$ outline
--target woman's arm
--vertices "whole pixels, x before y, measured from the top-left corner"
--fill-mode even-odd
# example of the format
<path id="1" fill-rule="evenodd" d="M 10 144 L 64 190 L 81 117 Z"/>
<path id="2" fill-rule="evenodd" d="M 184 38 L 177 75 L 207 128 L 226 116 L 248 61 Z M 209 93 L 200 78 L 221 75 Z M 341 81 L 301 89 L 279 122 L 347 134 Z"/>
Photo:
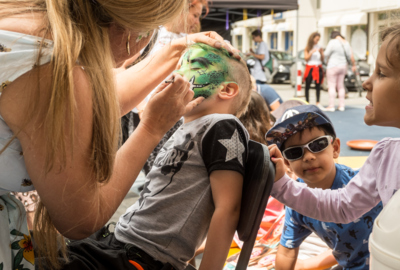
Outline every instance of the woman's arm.
<path id="1" fill-rule="evenodd" d="M 223 38 L 214 32 L 207 32 L 203 33 L 193 34 L 173 41 L 161 49 L 155 54 L 148 57 L 144 60 L 132 67 L 116 75 L 117 81 L 117 92 L 121 110 L 121 115 L 124 115 L 133 109 L 137 105 L 155 88 L 174 71 L 182 54 L 190 44 L 199 42 L 204 43 L 217 48 L 224 48 L 231 52 L 236 58 L 240 59 L 240 57 L 229 44 L 223 43 Z"/>
<path id="2" fill-rule="evenodd" d="M 311 58 L 312 54 L 318 50 L 314 49 L 313 49 L 309 52 L 307 49 L 307 47 L 304 51 L 304 58 L 307 63 Z"/>
<path id="3" fill-rule="evenodd" d="M 319 49 L 321 57 L 321 61 L 323 64 L 325 57 L 323 48 L 321 48 Z"/>
<path id="4" fill-rule="evenodd" d="M 324 52 L 324 57 L 327 62 L 328 60 L 328 59 L 331 55 L 333 51 L 333 49 L 332 40 L 330 40 Z"/>
<path id="5" fill-rule="evenodd" d="M 164 134 L 183 114 L 202 100 L 197 100 L 186 105 L 193 97 L 193 91 L 188 90 L 190 84 L 178 74 L 174 83 L 160 88 L 150 101 L 144 114 L 141 123 L 126 143 L 117 152 L 112 176 L 107 184 L 98 184 L 95 171 L 90 166 L 92 139 L 92 98 L 88 80 L 83 70 L 79 68 L 74 69 L 76 105 L 74 128 L 74 140 L 72 145 L 68 130 L 70 125 L 66 124 L 65 142 L 67 151 L 65 167 L 61 167 L 60 160 L 64 159 L 56 152 L 54 167 L 46 173 L 45 162 L 45 156 L 48 139 L 43 125 L 45 117 L 45 110 L 48 106 L 51 81 L 51 77 L 44 74 L 51 74 L 53 68 L 48 64 L 22 76 L 11 84 L 3 91 L 0 101 L 1 114 L 21 143 L 27 169 L 33 183 L 42 201 L 46 207 L 57 230 L 65 236 L 74 239 L 79 239 L 87 237 L 106 223 L 118 207 L 136 178 L 147 158 Z M 25 112 L 31 101 L 27 93 L 38 91 L 36 82 L 32 82 L 33 78 L 37 78 L 39 70 L 41 75 L 40 88 L 40 98 L 38 102 L 37 111 L 30 122 L 23 126 L 26 118 Z"/>
<path id="6" fill-rule="evenodd" d="M 211 221 L 206 243 L 204 254 L 199 270 L 221 270 L 226 260 L 237 225 L 239 219 L 243 180 L 243 176 L 239 173 L 235 171 L 229 171 L 222 170 L 218 171 L 213 171 L 210 176 L 210 180 L 215 210 Z"/>

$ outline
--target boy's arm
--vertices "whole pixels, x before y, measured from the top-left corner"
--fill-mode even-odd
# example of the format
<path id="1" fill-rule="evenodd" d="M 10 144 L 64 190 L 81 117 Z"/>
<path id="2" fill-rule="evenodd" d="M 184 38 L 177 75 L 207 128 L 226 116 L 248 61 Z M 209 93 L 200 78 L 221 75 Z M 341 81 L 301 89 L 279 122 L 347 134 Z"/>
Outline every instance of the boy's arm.
<path id="1" fill-rule="evenodd" d="M 278 270 L 294 270 L 296 264 L 297 258 L 299 251 L 299 247 L 293 248 L 289 248 L 282 246 L 284 245 L 279 245 L 276 257 L 275 264 L 275 269 Z"/>
<path id="2" fill-rule="evenodd" d="M 328 250 L 318 255 L 305 260 L 298 260 L 295 267 L 295 270 L 321 270 L 329 268 L 337 264 L 337 262 L 335 258 L 332 253 L 332 250 Z"/>
<path id="3" fill-rule="evenodd" d="M 220 170 L 211 172 L 210 178 L 212 193 L 215 209 L 211 221 L 204 254 L 199 270 L 205 270 L 222 269 L 226 260 L 233 237 L 239 218 L 242 192 L 243 176 L 239 173 L 235 171 Z"/>

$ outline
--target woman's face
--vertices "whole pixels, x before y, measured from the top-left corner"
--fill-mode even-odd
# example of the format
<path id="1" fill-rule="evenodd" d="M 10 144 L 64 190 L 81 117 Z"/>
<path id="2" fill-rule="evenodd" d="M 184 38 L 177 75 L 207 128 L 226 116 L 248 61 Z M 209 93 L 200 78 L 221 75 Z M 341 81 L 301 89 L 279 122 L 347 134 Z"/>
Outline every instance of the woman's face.
<path id="1" fill-rule="evenodd" d="M 314 40 L 314 43 L 315 45 L 319 43 L 320 39 L 320 36 L 315 36 L 313 42 Z"/>
<path id="2" fill-rule="evenodd" d="M 188 29 L 187 33 L 194 33 L 200 24 L 200 19 L 202 12 L 203 7 L 202 3 L 198 2 L 194 4 L 192 4 L 190 6 L 189 13 L 187 17 L 187 29 Z"/>
<path id="3" fill-rule="evenodd" d="M 126 30 L 120 27 L 115 24 L 112 24 L 109 29 L 109 36 L 111 49 L 115 64 L 115 68 L 121 66 L 125 61 L 134 56 L 148 44 L 151 39 L 152 35 L 154 31 L 141 32 L 137 33 L 132 31 L 129 39 L 129 31 Z"/>

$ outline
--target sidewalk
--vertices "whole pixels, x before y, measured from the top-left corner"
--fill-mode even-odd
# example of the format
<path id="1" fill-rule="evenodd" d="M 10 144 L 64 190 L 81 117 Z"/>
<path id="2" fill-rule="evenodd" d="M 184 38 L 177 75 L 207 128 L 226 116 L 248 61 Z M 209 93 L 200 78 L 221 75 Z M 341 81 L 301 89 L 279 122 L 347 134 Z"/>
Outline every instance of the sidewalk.
<path id="1" fill-rule="evenodd" d="M 365 90 L 362 94 L 360 98 L 357 92 L 348 92 L 348 98 L 345 99 L 345 105 L 355 107 L 364 108 L 368 102 L 365 97 L 367 92 Z M 295 97 L 295 89 L 289 84 L 271 84 L 270 86 L 275 89 L 284 101 L 291 99 Z M 327 91 L 321 90 L 320 101 L 323 106 L 327 106 L 329 102 L 329 96 Z M 315 88 L 310 88 L 310 104 L 316 104 L 316 94 Z M 301 96 L 297 97 L 305 100 L 304 91 L 304 86 L 300 94 Z M 338 97 L 335 101 L 335 106 L 338 107 Z"/>

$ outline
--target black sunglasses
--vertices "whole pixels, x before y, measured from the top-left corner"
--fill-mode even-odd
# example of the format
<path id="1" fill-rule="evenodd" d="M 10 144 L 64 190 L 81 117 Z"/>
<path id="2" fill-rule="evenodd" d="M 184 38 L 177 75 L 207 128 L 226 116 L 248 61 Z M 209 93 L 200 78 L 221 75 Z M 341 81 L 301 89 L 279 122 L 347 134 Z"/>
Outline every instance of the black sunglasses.
<path id="1" fill-rule="evenodd" d="M 310 152 L 315 153 L 321 152 L 322 151 L 326 149 L 333 140 L 333 137 L 329 135 L 325 135 L 327 136 L 322 136 L 315 139 L 311 141 L 306 144 L 297 146 L 290 147 L 282 151 L 283 157 L 289 161 L 294 161 L 299 159 L 303 157 L 304 153 L 304 148 L 307 148 Z"/>

